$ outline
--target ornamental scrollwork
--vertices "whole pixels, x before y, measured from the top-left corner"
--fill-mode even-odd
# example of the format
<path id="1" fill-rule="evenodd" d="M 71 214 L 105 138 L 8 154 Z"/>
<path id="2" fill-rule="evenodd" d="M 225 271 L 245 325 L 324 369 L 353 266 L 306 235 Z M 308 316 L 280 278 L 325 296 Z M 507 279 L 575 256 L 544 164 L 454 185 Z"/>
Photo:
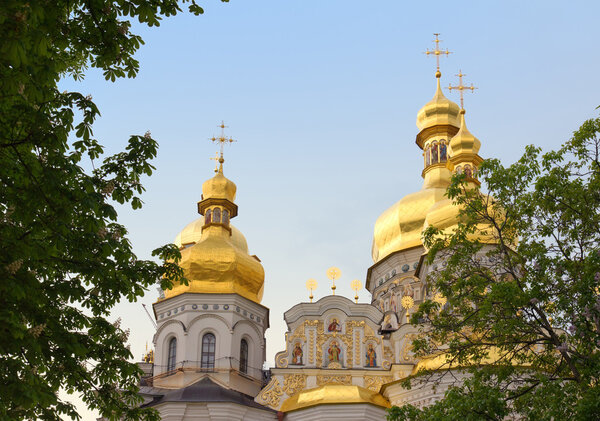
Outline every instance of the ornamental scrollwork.
<path id="1" fill-rule="evenodd" d="M 306 375 L 298 374 L 286 374 L 284 377 L 283 391 L 289 396 L 292 396 L 306 387 Z"/>
<path id="2" fill-rule="evenodd" d="M 287 368 L 288 366 L 288 353 L 287 349 L 284 351 L 282 351 L 276 354 L 275 359 L 277 369 L 278 368 Z"/>
<path id="3" fill-rule="evenodd" d="M 351 384 L 352 380 L 352 375 L 317 375 L 317 385 L 320 386 L 327 384 Z"/>
<path id="4" fill-rule="evenodd" d="M 276 377 L 273 377 L 267 386 L 263 390 L 258 397 L 258 402 L 262 404 L 270 407 L 277 410 L 280 406 L 281 397 L 283 396 L 283 391 L 279 382 Z"/>
<path id="5" fill-rule="evenodd" d="M 388 376 L 379 376 L 366 375 L 364 378 L 364 384 L 366 388 L 375 392 L 379 392 L 382 385 L 392 381 L 392 377 Z"/>

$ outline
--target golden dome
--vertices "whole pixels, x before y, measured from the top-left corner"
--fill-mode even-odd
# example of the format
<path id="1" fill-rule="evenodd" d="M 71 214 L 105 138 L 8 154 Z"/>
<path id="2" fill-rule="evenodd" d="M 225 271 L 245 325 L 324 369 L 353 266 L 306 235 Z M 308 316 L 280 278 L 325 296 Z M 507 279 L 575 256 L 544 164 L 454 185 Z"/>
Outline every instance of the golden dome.
<path id="1" fill-rule="evenodd" d="M 224 199 L 234 202 L 237 188 L 235 184 L 224 176 L 221 167 L 214 177 L 204 182 L 202 188 L 202 195 L 204 200 L 213 198 Z"/>
<path id="2" fill-rule="evenodd" d="M 202 233 L 202 228 L 204 225 L 204 217 L 202 216 L 188 224 L 174 239 L 173 243 L 180 248 L 186 248 L 200 241 Z M 230 241 L 239 249 L 247 253 L 248 249 L 247 241 L 241 231 L 232 225 L 230 225 L 231 231 Z"/>
<path id="3" fill-rule="evenodd" d="M 165 297 L 169 298 L 186 292 L 199 293 L 216 293 L 221 294 L 236 293 L 259 304 L 262 299 L 264 287 L 264 270 L 258 258 L 254 256 L 250 256 L 247 251 L 238 247 L 227 230 L 219 226 L 208 226 L 204 230 L 199 241 L 181 251 L 182 258 L 179 264 L 189 282 L 187 286 L 182 284 L 174 286 L 171 290 L 165 290 Z"/>
<path id="4" fill-rule="evenodd" d="M 183 269 L 185 278 L 189 281 L 188 285 L 178 284 L 164 293 L 166 299 L 188 292 L 195 293 L 237 294 L 258 303 L 262 300 L 264 285 L 264 270 L 257 256 L 250 256 L 245 238 L 236 228 L 231 226 L 229 220 L 237 215 L 237 205 L 233 203 L 237 186 L 223 175 L 222 166 L 223 160 L 221 156 L 219 170 L 215 176 L 203 184 L 203 200 L 198 203 L 198 211 L 203 216 L 190 224 L 176 237 L 175 243 L 182 248 L 179 266 Z"/>
<path id="5" fill-rule="evenodd" d="M 417 115 L 417 119 L 416 124 L 420 131 L 439 125 L 449 125 L 459 127 L 459 106 L 455 103 L 444 96 L 440 84 L 440 73 L 436 74 L 437 82 L 437 88 L 433 99 L 420 109 Z"/>
<path id="6" fill-rule="evenodd" d="M 457 134 L 450 140 L 449 151 L 450 157 L 456 159 L 460 155 L 466 155 L 470 158 L 478 153 L 482 143 L 468 130 L 465 120 L 465 114 L 464 110 L 460 110 L 460 128 Z"/>
<path id="7" fill-rule="evenodd" d="M 419 191 L 406 196 L 383 213 L 377 220 L 375 224 L 372 251 L 373 262 L 378 262 L 393 252 L 422 245 L 421 235 L 428 210 L 437 202 L 444 200 L 448 182 L 438 186 L 425 186 Z"/>
<path id="8" fill-rule="evenodd" d="M 281 412 L 288 412 L 318 405 L 331 404 L 365 403 L 387 408 L 391 406 L 388 400 L 380 394 L 371 390 L 355 385 L 327 384 L 316 388 L 303 390 L 284 401 L 280 409 Z"/>

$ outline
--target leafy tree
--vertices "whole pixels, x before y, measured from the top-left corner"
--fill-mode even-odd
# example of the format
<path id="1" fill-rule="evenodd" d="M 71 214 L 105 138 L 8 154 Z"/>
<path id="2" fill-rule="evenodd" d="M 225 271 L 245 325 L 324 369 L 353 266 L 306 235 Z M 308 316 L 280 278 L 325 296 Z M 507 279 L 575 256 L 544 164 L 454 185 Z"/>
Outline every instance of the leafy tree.
<path id="1" fill-rule="evenodd" d="M 57 83 L 65 76 L 81 79 L 89 65 L 103 70 L 106 80 L 136 76 L 140 66 L 133 53 L 144 43 L 140 37 L 130 32 L 133 19 L 149 26 L 158 26 L 162 18 L 180 13 L 184 4 L 196 16 L 203 10 L 192 0 L 3 0 L 0 9 L 0 214 L 0 419 L 60 419 L 64 416 L 79 418 L 75 407 L 57 397 L 59 389 L 81 394 L 85 404 L 110 419 L 156 419 L 156 412 L 137 408 L 136 384 L 140 373 L 125 342 L 127 332 L 106 320 L 111 309 L 120 299 L 135 300 L 159 279 L 164 289 L 183 276 L 176 263 L 180 253 L 173 244 L 158 248 L 153 254 L 167 263 L 137 260 L 124 227 L 118 224 L 114 203 L 129 203 L 134 209 L 141 208 L 142 176 L 151 174 L 154 168 L 149 162 L 157 154 L 157 142 L 148 134 L 131 136 L 125 151 L 109 157 L 104 156 L 102 144 L 93 136 L 92 124 L 100 112 L 90 98 L 76 92 L 58 92 Z M 89 159 L 94 169 L 90 171 L 81 167 Z"/>
<path id="2" fill-rule="evenodd" d="M 406 387 L 414 387 L 426 380 L 440 381 L 441 376 L 451 376 L 461 369 L 470 374 L 463 385 L 456 381 L 440 401 L 425 409 L 409 406 L 391 408 L 388 420 L 490 419 L 499 421 L 510 417 L 534 420 L 597 420 L 600 416 L 600 152 L 600 118 L 587 120 L 560 150 L 542 154 L 540 148 L 529 146 L 518 163 L 505 167 L 496 159 L 485 160 L 477 175 L 489 189 L 489 196 L 462 176 L 455 176 L 447 194 L 459 208 L 460 222 L 454 232 L 444 232 L 432 227 L 423 234 L 429 250 L 428 261 L 443 261 L 448 264 L 428 279 L 432 288 L 447 298 L 445 306 L 433 300 L 426 300 L 412 319 L 413 324 L 424 320 L 420 336 L 413 342 L 414 351 L 422 357 L 433 354 L 445 354 L 439 369 L 421 372 L 404 382 Z"/>

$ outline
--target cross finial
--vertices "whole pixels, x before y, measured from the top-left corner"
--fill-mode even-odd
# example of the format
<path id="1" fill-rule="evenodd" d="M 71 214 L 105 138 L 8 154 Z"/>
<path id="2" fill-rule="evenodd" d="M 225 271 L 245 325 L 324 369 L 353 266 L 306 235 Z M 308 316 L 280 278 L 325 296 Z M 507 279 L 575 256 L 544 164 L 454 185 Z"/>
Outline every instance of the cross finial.
<path id="1" fill-rule="evenodd" d="M 317 285 L 317 281 L 314 279 L 309 279 L 306 283 L 306 287 L 310 292 L 310 293 L 309 297 L 311 304 L 314 297 L 313 294 L 313 290 L 316 289 Z"/>
<path id="2" fill-rule="evenodd" d="M 464 94 L 463 94 L 465 90 L 469 90 L 473 93 L 475 89 L 479 89 L 473 85 L 467 86 L 463 84 L 463 76 L 467 76 L 464 73 L 463 75 L 461 70 L 458 71 L 460 72 L 456 75 L 459 79 L 459 84 L 453 87 L 450 83 L 448 89 L 450 91 L 454 90 L 458 90 L 460 95 L 460 99 L 461 109 L 464 113 Z"/>
<path id="3" fill-rule="evenodd" d="M 435 38 L 434 43 L 435 41 L 435 48 L 436 49 L 432 50 L 427 49 L 425 53 L 427 55 L 434 55 L 436 59 L 436 76 L 437 78 L 441 77 L 440 66 L 440 62 L 439 60 L 441 55 L 445 55 L 447 56 L 452 53 L 447 49 L 444 51 L 439 49 L 439 44 L 441 41 L 439 38 L 440 33 L 434 33 Z"/>
<path id="4" fill-rule="evenodd" d="M 327 270 L 327 274 L 328 278 L 332 280 L 332 285 L 331 290 L 332 288 L 333 295 L 335 295 L 336 286 L 335 284 L 335 280 L 339 278 L 341 276 L 341 272 L 339 268 L 335 267 L 332 267 Z"/>
<path id="5" fill-rule="evenodd" d="M 214 172 L 217 173 L 219 168 L 219 152 L 216 152 L 215 155 L 215 157 L 212 157 L 209 159 L 215 161 L 215 168 Z"/>
<path id="6" fill-rule="evenodd" d="M 227 143 L 232 143 L 237 141 L 232 138 L 225 136 L 224 129 L 228 127 L 224 124 L 223 120 L 218 127 L 221 128 L 221 135 L 218 137 L 213 136 L 213 137 L 209 139 L 213 142 L 216 142 L 220 144 L 220 156 L 218 157 L 218 161 L 220 165 L 219 169 L 222 170 L 222 165 L 224 161 L 223 154 L 224 145 Z"/>

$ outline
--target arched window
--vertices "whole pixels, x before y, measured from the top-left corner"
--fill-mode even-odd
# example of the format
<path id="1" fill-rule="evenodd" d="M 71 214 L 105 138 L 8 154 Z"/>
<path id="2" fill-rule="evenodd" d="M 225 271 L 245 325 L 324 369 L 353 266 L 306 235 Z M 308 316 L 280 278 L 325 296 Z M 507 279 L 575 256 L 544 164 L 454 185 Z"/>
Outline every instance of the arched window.
<path id="1" fill-rule="evenodd" d="M 210 209 L 205 212 L 205 224 L 207 224 L 211 223 L 211 211 Z"/>
<path id="2" fill-rule="evenodd" d="M 222 223 L 224 224 L 228 224 L 229 222 L 229 214 L 228 210 L 224 209 L 223 208 L 222 215 Z"/>
<path id="3" fill-rule="evenodd" d="M 240 372 L 245 373 L 247 373 L 248 367 L 248 342 L 244 339 L 242 339 L 240 345 L 240 357 L 239 368 Z"/>
<path id="4" fill-rule="evenodd" d="M 220 208 L 214 208 L 213 211 L 213 222 L 218 223 L 222 222 L 221 221 L 221 213 Z"/>
<path id="5" fill-rule="evenodd" d="M 439 149 L 440 162 L 446 162 L 447 158 L 447 146 L 445 140 L 441 140 L 440 142 Z"/>
<path id="6" fill-rule="evenodd" d="M 438 146 L 437 142 L 434 141 L 431 148 L 432 162 L 432 164 L 434 164 L 438 163 Z"/>
<path id="7" fill-rule="evenodd" d="M 430 147 L 427 147 L 425 151 L 426 161 L 426 166 L 429 166 L 431 162 L 430 155 Z"/>
<path id="8" fill-rule="evenodd" d="M 216 342 L 214 334 L 208 333 L 203 336 L 202 340 L 201 357 L 201 368 L 210 370 L 214 369 L 215 361 L 215 344 Z"/>
<path id="9" fill-rule="evenodd" d="M 171 371 L 175 370 L 176 362 L 176 356 L 177 342 L 176 338 L 172 338 L 169 342 L 168 349 L 167 370 L 167 372 L 171 372 Z"/>

